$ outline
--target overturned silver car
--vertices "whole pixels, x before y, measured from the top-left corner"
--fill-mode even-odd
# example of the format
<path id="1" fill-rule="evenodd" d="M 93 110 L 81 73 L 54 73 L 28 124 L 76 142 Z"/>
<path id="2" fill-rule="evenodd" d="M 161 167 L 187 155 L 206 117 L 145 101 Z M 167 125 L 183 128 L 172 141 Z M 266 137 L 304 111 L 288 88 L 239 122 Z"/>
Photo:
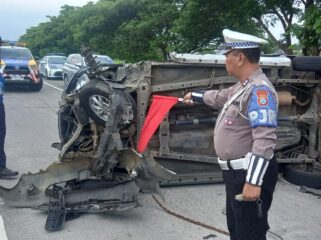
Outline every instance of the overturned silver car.
<path id="1" fill-rule="evenodd" d="M 0 188 L 0 194 L 5 200 L 7 204 L 18 207 L 31 207 L 48 211 L 46 229 L 50 231 L 61 229 L 66 218 L 71 218 L 83 213 L 116 211 L 125 210 L 139 205 L 139 197 L 141 193 L 159 193 L 158 186 L 222 182 L 221 172 L 218 166 L 213 144 L 213 128 L 219 111 L 198 103 L 191 107 L 177 103 L 166 116 L 153 136 L 146 151 L 142 154 L 136 153 L 137 140 L 149 108 L 152 95 L 161 95 L 183 97 L 188 91 L 226 88 L 237 80 L 226 75 L 224 55 L 211 55 L 171 54 L 171 62 L 141 62 L 129 65 L 101 64 L 95 60 L 90 49 L 83 49 L 82 53 L 89 67 L 77 72 L 68 82 L 61 97 L 58 119 L 60 142 L 52 145 L 60 150 L 58 161 L 40 173 L 23 175 L 16 186 L 11 189 Z M 287 179 L 293 183 L 321 189 L 320 152 L 320 133 L 321 93 L 320 89 L 321 75 L 321 57 L 304 57 L 262 56 L 261 63 L 263 70 L 274 85 L 279 95 L 278 137 L 276 156 Z"/>

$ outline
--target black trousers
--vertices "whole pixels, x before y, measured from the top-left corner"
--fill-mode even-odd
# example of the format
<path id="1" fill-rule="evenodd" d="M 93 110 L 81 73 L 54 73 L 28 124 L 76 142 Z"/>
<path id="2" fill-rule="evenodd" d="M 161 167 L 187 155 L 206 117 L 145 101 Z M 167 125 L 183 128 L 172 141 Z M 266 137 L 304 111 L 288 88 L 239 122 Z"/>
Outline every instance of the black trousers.
<path id="1" fill-rule="evenodd" d="M 230 240 L 266 240 L 266 233 L 269 228 L 268 221 L 268 211 L 271 205 L 274 191 L 277 182 L 278 174 L 278 169 L 276 159 L 271 159 L 263 180 L 260 198 L 262 202 L 261 208 L 263 213 L 259 217 L 259 208 L 256 201 L 248 202 L 250 201 L 242 201 L 242 202 L 235 200 L 235 195 L 242 193 L 245 182 L 246 174 L 246 170 L 223 170 L 223 178 L 226 185 L 226 209 L 228 230 L 230 231 Z"/>
<path id="2" fill-rule="evenodd" d="M 6 155 L 4 149 L 5 138 L 6 132 L 5 115 L 5 111 L 3 102 L 0 102 L 0 168 L 6 166 Z"/>

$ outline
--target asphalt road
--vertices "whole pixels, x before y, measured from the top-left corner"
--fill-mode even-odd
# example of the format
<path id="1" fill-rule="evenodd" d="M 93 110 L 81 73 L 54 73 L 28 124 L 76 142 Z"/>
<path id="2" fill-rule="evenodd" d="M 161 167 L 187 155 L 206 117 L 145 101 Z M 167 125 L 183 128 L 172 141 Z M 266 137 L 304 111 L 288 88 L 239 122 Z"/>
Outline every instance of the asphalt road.
<path id="1" fill-rule="evenodd" d="M 85 240 L 89 239 L 102 240 L 151 240 L 155 239 L 166 240 L 196 240 L 214 234 L 208 239 L 227 240 L 227 236 L 194 224 L 182 220 L 163 211 L 157 204 L 150 195 L 144 195 L 141 200 L 142 206 L 128 211 L 110 214 L 94 214 L 84 215 L 77 219 L 66 223 L 63 231 L 47 233 L 44 227 L 46 219 L 45 214 L 37 210 L 10 208 L 0 199 L 0 214 L 3 218 L 5 231 L 9 240 L 76 240 Z M 36 172 L 40 169 L 44 169 L 53 162 L 57 160 L 58 151 L 50 147 L 52 143 L 58 141 L 57 120 L 56 114 L 63 81 L 46 81 L 42 90 L 36 93 L 30 92 L 25 89 L 9 89 L 5 95 L 7 127 L 6 150 L 8 158 L 8 167 L 17 170 L 21 173 Z M 281 236 L 281 238 L 269 233 L 268 239 L 300 240 L 321 240 L 321 199 L 314 195 L 300 193 L 297 186 L 287 183 L 281 179 L 276 187 L 275 197 L 270 214 L 270 221 L 271 231 Z M 221 184 L 211 185 L 162 188 L 165 198 L 164 205 L 172 211 L 199 222 L 226 230 L 225 216 L 221 212 L 224 207 L 225 198 L 224 193 L 224 186 Z M 14 186 L 17 180 L 0 180 L 0 186 L 10 187 Z"/>

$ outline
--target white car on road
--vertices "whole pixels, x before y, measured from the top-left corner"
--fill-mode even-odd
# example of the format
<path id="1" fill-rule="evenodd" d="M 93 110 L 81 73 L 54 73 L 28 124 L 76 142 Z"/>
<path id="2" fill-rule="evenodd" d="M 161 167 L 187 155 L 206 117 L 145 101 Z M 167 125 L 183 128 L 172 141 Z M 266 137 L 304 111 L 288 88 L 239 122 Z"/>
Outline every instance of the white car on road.
<path id="1" fill-rule="evenodd" d="M 63 67 L 63 71 L 62 76 L 65 83 L 66 83 L 71 79 L 75 72 L 79 71 L 78 70 L 87 66 L 87 64 L 85 61 L 84 57 L 83 57 L 79 54 L 70 54 L 67 59 Z M 114 62 L 109 56 L 105 55 L 99 55 L 95 54 L 93 55 L 97 62 L 101 63 L 102 64 L 114 64 Z"/>
<path id="2" fill-rule="evenodd" d="M 46 79 L 62 79 L 62 68 L 67 58 L 68 57 L 57 55 L 50 55 L 46 56 L 45 56 L 40 60 L 39 65 L 39 71 L 41 76 Z"/>

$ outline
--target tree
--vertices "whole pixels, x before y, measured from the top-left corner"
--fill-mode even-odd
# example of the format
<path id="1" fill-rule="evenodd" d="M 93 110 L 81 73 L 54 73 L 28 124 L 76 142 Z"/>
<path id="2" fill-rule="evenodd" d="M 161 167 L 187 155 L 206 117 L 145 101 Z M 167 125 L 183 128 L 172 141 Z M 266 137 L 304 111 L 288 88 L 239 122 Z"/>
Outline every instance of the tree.
<path id="1" fill-rule="evenodd" d="M 114 42 L 115 35 L 120 27 L 123 23 L 127 22 L 136 17 L 140 9 L 139 5 L 135 4 L 135 0 L 116 0 L 110 1 L 106 0 L 97 2 L 94 6 L 83 8 L 77 13 L 77 17 L 79 20 L 82 19 L 76 27 L 75 36 L 76 41 L 80 43 L 92 47 L 96 51 L 102 54 L 110 55 L 116 57 L 118 52 L 114 49 L 118 47 Z"/>
<path id="2" fill-rule="evenodd" d="M 225 28 L 229 28 L 238 31 L 256 34 L 260 34 L 260 30 L 256 25 L 249 12 L 245 10 L 247 1 L 221 0 L 212 1 L 202 0 L 186 0 L 182 6 L 179 19 L 176 20 L 174 30 L 180 36 L 180 41 L 177 47 L 182 51 L 192 52 L 195 51 L 201 52 L 217 48 L 218 44 L 223 43 L 222 34 L 222 30 Z"/>
<path id="3" fill-rule="evenodd" d="M 176 37 L 171 30 L 174 22 L 179 16 L 178 5 L 180 1 L 166 0 L 139 0 L 135 2 L 140 6 L 140 11 L 137 16 L 129 21 L 124 23 L 116 34 L 114 41 L 114 46 L 117 46 L 117 52 L 131 62 L 141 60 L 147 60 L 151 59 L 158 60 L 164 60 L 168 57 L 169 48 L 176 42 Z"/>
<path id="4" fill-rule="evenodd" d="M 321 5 L 320 1 L 309 0 L 303 1 L 305 9 L 305 13 L 301 17 L 299 22 L 302 23 L 301 25 L 297 24 L 295 30 L 298 37 L 302 46 L 303 46 L 302 51 L 304 55 L 320 55 L 321 49 Z"/>
<path id="5" fill-rule="evenodd" d="M 95 4 L 91 2 L 82 7 L 73 7 L 66 5 L 62 7 L 59 16 L 55 17 L 48 17 L 48 22 L 42 23 L 37 26 L 27 30 L 27 33 L 20 38 L 20 39 L 28 42 L 31 50 L 36 54 L 43 55 L 49 52 L 58 50 L 67 54 L 79 52 L 82 45 L 88 46 L 98 53 L 111 55 L 113 57 L 120 57 L 115 55 L 113 43 L 114 36 L 120 26 L 125 22 L 136 17 L 138 10 L 134 0 L 101 0 Z"/>
<path id="6" fill-rule="evenodd" d="M 291 37 L 294 19 L 294 17 L 302 12 L 302 8 L 300 8 L 301 0 L 245 0 L 241 1 L 225 0 L 208 1 L 204 0 L 187 0 L 182 10 L 180 18 L 177 22 L 176 31 L 182 36 L 185 43 L 184 49 L 201 51 L 208 43 L 217 43 L 222 41 L 221 33 L 224 28 L 229 28 L 238 31 L 256 35 L 263 36 L 262 33 L 266 33 L 271 43 L 277 46 L 285 52 L 291 54 L 292 52 L 291 48 L 292 42 Z M 271 28 L 275 27 L 278 21 L 280 22 L 284 30 L 283 38 L 279 40 L 272 34 Z"/>
<path id="7" fill-rule="evenodd" d="M 27 42 L 28 46 L 32 51 L 35 55 L 42 56 L 49 52 L 66 52 L 66 54 L 76 51 L 76 49 L 79 49 L 79 45 L 74 40 L 72 29 L 73 23 L 71 16 L 78 8 L 66 5 L 61 8 L 60 14 L 58 17 L 54 17 L 48 16 L 49 21 L 44 23 L 40 23 L 38 26 L 27 29 L 26 34 L 19 39 L 22 41 Z"/>
<path id="8" fill-rule="evenodd" d="M 302 13 L 301 2 L 300 0 L 250 0 L 246 2 L 248 2 L 250 6 L 254 6 L 251 9 L 251 13 L 253 17 L 256 21 L 257 25 L 265 31 L 270 39 L 283 51 L 288 54 L 294 54 L 291 47 L 292 43 L 292 39 L 293 29 L 295 17 Z M 284 32 L 283 37 L 279 40 L 275 37 L 270 29 L 276 26 L 277 22 L 280 22 L 283 28 Z"/>
<path id="9" fill-rule="evenodd" d="M 34 54 L 42 56 L 48 52 L 56 51 L 68 53 L 78 52 L 82 44 L 91 47 L 95 52 L 109 55 L 113 58 L 123 59 L 127 61 L 134 62 L 141 60 L 165 60 L 171 51 L 186 52 L 212 52 L 223 43 L 222 32 L 224 28 L 260 36 L 270 41 L 270 46 L 281 49 L 288 54 L 293 54 L 292 36 L 297 36 L 306 55 L 320 55 L 321 23 L 320 0 L 245 0 L 241 1 L 229 0 L 217 0 L 213 1 L 203 0 L 100 0 L 95 4 L 91 2 L 82 7 L 63 6 L 58 16 L 48 17 L 48 21 L 28 29 L 26 34 L 22 36 L 19 40 L 27 42 Z M 279 22 L 284 29 L 284 33 L 281 39 L 276 39 L 271 30 Z M 295 23 L 298 18 L 299 24 Z"/>

